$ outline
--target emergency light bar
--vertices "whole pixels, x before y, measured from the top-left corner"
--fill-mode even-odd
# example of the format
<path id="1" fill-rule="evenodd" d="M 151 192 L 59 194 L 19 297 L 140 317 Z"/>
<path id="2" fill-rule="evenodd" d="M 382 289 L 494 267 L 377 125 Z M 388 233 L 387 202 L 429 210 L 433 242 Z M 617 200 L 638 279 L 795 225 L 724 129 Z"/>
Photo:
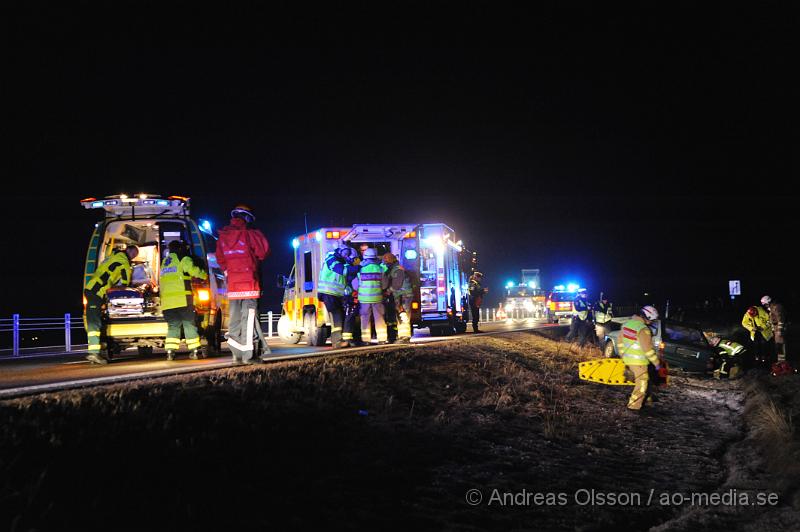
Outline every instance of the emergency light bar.
<path id="1" fill-rule="evenodd" d="M 99 199 L 92 197 L 83 199 L 79 202 L 87 209 L 94 209 L 101 208 L 105 210 L 107 217 L 116 217 L 128 215 L 158 215 L 162 214 L 189 215 L 190 198 L 181 196 L 171 196 L 164 198 L 158 195 L 142 194 L 132 197 L 125 194 L 119 194 Z"/>

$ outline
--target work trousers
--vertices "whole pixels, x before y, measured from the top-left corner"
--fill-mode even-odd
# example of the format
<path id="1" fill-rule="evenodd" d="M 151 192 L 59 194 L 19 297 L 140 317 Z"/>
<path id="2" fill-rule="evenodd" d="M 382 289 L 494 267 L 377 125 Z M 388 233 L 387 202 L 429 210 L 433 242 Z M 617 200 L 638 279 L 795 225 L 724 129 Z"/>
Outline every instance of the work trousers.
<path id="1" fill-rule="evenodd" d="M 229 330 L 227 335 L 227 342 L 232 354 L 234 360 L 238 361 L 247 362 L 252 358 L 254 345 L 254 338 L 256 331 L 258 299 L 234 299 L 229 301 L 230 318 L 229 323 Z"/>
<path id="2" fill-rule="evenodd" d="M 352 296 L 346 296 L 343 298 L 344 312 L 344 318 L 342 340 L 350 342 L 354 341 L 355 323 L 359 312 L 356 304 L 353 300 Z"/>
<path id="3" fill-rule="evenodd" d="M 183 328 L 183 334 L 186 341 L 187 348 L 191 351 L 200 348 L 201 343 L 195 322 L 196 316 L 193 304 L 187 306 L 164 310 L 163 314 L 168 326 L 167 335 L 165 343 L 165 349 L 169 351 L 177 351 L 179 347 L 181 338 L 181 328 Z"/>
<path id="4" fill-rule="evenodd" d="M 633 390 L 629 399 L 627 407 L 632 410 L 640 410 L 646 400 L 650 386 L 649 372 L 648 369 L 649 365 L 626 365 L 626 368 L 633 374 L 634 384 Z"/>
<path id="5" fill-rule="evenodd" d="M 103 300 L 92 291 L 88 290 L 84 290 L 84 295 L 87 301 L 85 313 L 86 319 L 86 329 L 88 340 L 88 353 L 99 353 L 101 349 L 102 310 Z"/>
<path id="6" fill-rule="evenodd" d="M 362 342 L 370 342 L 371 336 L 370 317 L 374 320 L 377 342 L 386 342 L 388 338 L 384 315 L 385 310 L 383 302 L 371 303 L 360 302 L 361 338 Z"/>
<path id="7" fill-rule="evenodd" d="M 605 337 L 610 331 L 608 324 L 608 322 L 604 323 L 595 323 L 595 333 L 599 341 L 602 342 L 604 341 Z"/>
<path id="8" fill-rule="evenodd" d="M 480 314 L 480 307 L 476 305 L 472 302 L 470 302 L 470 315 L 471 315 L 473 331 L 477 332 L 479 328 Z"/>
<path id="9" fill-rule="evenodd" d="M 411 310 L 411 304 L 413 300 L 413 296 L 403 296 L 394 294 L 394 301 L 397 317 L 398 339 L 410 339 L 412 335 L 410 314 Z"/>
<path id="10" fill-rule="evenodd" d="M 324 293 L 319 293 L 319 299 L 325 306 L 328 316 L 328 320 L 331 324 L 331 345 L 335 347 L 343 340 L 342 334 L 344 315 L 343 297 L 333 295 Z"/>

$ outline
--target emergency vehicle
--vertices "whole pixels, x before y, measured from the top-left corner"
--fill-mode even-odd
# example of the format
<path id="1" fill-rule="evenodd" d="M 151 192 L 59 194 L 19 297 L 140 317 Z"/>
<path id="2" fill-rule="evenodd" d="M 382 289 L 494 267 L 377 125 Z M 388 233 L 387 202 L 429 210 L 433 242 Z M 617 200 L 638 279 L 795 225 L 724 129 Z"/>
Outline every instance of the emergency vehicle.
<path id="1" fill-rule="evenodd" d="M 351 227 L 326 227 L 294 238 L 292 244 L 294 251 L 294 265 L 289 276 L 282 279 L 281 284 L 284 289 L 281 316 L 278 323 L 278 334 L 285 342 L 298 343 L 304 335 L 310 345 L 323 345 L 330 334 L 331 325 L 323 305 L 317 297 L 317 283 L 326 253 L 344 245 L 356 248 L 361 255 L 366 248 L 376 248 L 379 257 L 388 252 L 393 253 L 412 279 L 413 299 L 410 311 L 412 328 L 429 328 L 432 335 L 463 333 L 466 329 L 468 318 L 468 276 L 472 255 L 464 251 L 461 241 L 457 240 L 453 229 L 442 223 L 426 224 L 404 224 L 358 224 Z"/>
<path id="2" fill-rule="evenodd" d="M 548 322 L 557 323 L 562 319 L 570 319 L 574 313 L 574 300 L 579 289 L 578 285 L 571 284 L 566 287 L 563 285 L 558 285 L 548 294 L 546 302 Z"/>
<path id="3" fill-rule="evenodd" d="M 167 332 L 167 325 L 159 305 L 159 274 L 162 260 L 167 257 L 169 242 L 177 240 L 188 243 L 193 257 L 200 258 L 209 280 L 192 279 L 193 297 L 201 340 L 208 353 L 219 353 L 223 333 L 227 328 L 228 319 L 225 276 L 218 265 L 214 253 L 217 244 L 208 221 L 202 221 L 199 225 L 190 215 L 190 198 L 181 196 L 162 197 L 157 195 L 143 194 L 128 196 L 123 194 L 102 198 L 85 198 L 80 203 L 87 209 L 102 209 L 105 217 L 96 224 L 90 239 L 85 263 L 84 286 L 90 280 L 98 265 L 115 250 L 134 245 L 139 248 L 139 255 L 133 259 L 131 281 L 128 287 L 117 286 L 108 289 L 104 311 L 104 334 L 100 340 L 107 345 L 107 354 L 113 355 L 129 347 L 137 347 L 140 354 L 151 354 L 154 347 L 163 347 Z"/>

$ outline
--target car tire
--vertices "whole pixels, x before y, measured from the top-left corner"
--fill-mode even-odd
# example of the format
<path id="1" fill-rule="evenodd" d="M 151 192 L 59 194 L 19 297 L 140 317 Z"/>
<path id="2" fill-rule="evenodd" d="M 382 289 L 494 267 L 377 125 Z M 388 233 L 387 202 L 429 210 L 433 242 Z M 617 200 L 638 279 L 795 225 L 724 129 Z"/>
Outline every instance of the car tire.
<path id="1" fill-rule="evenodd" d="M 307 338 L 308 344 L 312 346 L 320 346 L 324 345 L 327 337 L 327 329 L 325 326 L 319 327 L 317 324 L 317 319 L 316 310 L 307 310 L 304 314 L 304 327 Z"/>

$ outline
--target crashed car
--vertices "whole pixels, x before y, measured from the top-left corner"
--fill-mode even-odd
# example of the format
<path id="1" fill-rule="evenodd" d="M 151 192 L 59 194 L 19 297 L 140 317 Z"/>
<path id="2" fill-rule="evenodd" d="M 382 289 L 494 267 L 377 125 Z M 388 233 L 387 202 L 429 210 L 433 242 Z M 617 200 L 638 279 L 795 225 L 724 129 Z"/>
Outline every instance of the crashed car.
<path id="1" fill-rule="evenodd" d="M 732 341 L 716 338 L 710 342 L 699 326 L 667 320 L 656 320 L 651 325 L 653 340 L 660 358 L 665 359 L 671 368 L 679 368 L 692 373 L 714 374 L 717 378 L 734 378 L 740 375 L 746 349 Z M 622 330 L 611 331 L 604 337 L 603 350 L 605 357 L 619 357 L 619 337 Z M 628 318 L 615 318 L 616 324 L 620 327 Z"/>

